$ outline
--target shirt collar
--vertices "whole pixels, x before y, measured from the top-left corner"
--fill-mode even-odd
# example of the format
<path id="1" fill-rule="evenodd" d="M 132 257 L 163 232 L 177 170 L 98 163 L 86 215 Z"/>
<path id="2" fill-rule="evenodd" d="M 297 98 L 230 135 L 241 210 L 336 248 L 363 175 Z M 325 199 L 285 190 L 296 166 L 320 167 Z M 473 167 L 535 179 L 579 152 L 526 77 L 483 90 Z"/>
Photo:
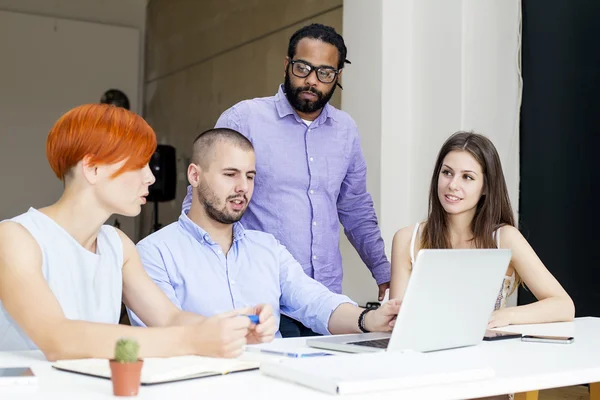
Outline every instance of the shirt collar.
<path id="1" fill-rule="evenodd" d="M 208 233 L 195 223 L 186 215 L 188 210 L 184 210 L 181 214 L 178 221 L 182 229 L 187 232 L 191 235 L 199 242 L 203 244 L 206 243 L 212 245 L 217 243 L 213 241 Z M 233 241 L 234 243 L 242 239 L 245 235 L 245 228 L 241 222 L 237 222 L 233 224 Z"/>
<path id="2" fill-rule="evenodd" d="M 296 112 L 289 102 L 287 98 L 283 89 L 283 85 L 280 85 L 277 93 L 275 96 L 275 102 L 279 117 L 282 118 L 288 115 L 294 115 L 299 123 L 303 123 L 301 119 Z M 329 118 L 330 118 L 337 122 L 337 119 L 332 111 L 333 105 L 332 107 L 328 102 L 324 107 L 318 118 L 314 121 L 321 124 Z"/>

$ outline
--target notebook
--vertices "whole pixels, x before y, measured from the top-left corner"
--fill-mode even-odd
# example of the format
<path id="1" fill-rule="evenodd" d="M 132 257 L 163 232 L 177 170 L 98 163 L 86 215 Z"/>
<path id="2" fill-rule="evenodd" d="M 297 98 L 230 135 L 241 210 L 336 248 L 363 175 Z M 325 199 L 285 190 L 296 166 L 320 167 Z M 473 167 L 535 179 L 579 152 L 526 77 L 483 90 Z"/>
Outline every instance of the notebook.
<path id="1" fill-rule="evenodd" d="M 263 362 L 259 368 L 262 374 L 315 389 L 326 393 L 343 395 L 405 389 L 427 386 L 476 381 L 495 377 L 495 371 L 483 361 L 470 365 L 460 365 L 450 354 L 441 354 L 409 352 L 405 353 L 387 352 L 383 353 L 364 353 L 353 355 L 342 355 L 334 357 L 320 357 L 301 359 L 291 359 L 275 363 Z M 458 353 L 451 355 L 457 357 Z"/>
<path id="2" fill-rule="evenodd" d="M 255 370 L 259 368 L 260 363 L 252 361 L 241 361 L 237 359 L 225 359 L 195 356 L 182 356 L 167 358 L 145 358 L 141 374 L 141 385 L 149 385 L 173 382 L 245 371 Z M 59 370 L 97 377 L 110 379 L 111 373 L 108 359 L 81 359 L 79 360 L 62 360 L 54 363 L 53 367 Z"/>

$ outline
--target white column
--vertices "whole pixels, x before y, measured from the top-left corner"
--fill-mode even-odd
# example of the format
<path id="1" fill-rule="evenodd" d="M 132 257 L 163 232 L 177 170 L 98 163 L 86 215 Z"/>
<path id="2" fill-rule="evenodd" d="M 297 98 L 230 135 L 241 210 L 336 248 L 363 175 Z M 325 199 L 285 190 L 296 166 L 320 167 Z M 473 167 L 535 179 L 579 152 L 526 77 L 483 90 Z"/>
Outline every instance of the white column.
<path id="1" fill-rule="evenodd" d="M 361 132 L 362 144 L 368 166 L 368 187 L 374 199 L 389 258 L 393 235 L 398 229 L 426 218 L 430 179 L 436 156 L 442 144 L 449 135 L 458 130 L 472 130 L 487 135 L 495 144 L 501 156 L 511 198 L 516 211 L 518 200 L 518 123 L 521 84 L 518 65 L 520 45 L 520 2 L 516 0 L 488 1 L 470 0 L 344 0 L 343 33 L 348 49 L 348 58 L 353 62 L 343 72 L 342 108 L 355 119 Z M 344 237 L 342 247 L 345 269 L 344 292 L 361 304 L 376 299 L 376 286 L 354 250 Z"/>

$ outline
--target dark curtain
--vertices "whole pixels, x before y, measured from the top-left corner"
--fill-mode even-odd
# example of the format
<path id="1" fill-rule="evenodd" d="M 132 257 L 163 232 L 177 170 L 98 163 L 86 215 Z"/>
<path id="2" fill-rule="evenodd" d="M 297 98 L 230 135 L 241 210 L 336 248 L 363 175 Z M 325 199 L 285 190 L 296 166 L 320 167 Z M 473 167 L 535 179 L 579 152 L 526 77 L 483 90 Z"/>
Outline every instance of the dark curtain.
<path id="1" fill-rule="evenodd" d="M 598 210 L 600 202 L 600 0 L 523 0 L 522 73 L 524 82 L 520 132 L 520 202 L 519 207 L 520 229 L 546 266 L 574 299 L 577 316 L 600 316 L 600 220 Z M 528 290 L 520 288 L 519 293 L 519 304 L 527 304 L 535 299 Z"/>

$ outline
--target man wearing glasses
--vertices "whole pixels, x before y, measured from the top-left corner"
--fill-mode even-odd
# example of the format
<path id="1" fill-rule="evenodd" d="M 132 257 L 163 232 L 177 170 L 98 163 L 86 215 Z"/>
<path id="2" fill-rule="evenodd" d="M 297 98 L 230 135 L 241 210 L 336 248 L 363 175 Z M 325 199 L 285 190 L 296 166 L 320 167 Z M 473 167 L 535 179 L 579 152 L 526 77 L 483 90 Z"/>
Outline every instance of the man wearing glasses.
<path id="1" fill-rule="evenodd" d="M 370 194 L 366 191 L 366 164 L 361 150 L 359 133 L 356 124 L 348 114 L 328 104 L 336 88 L 345 63 L 347 50 L 342 37 L 332 28 L 318 23 L 301 28 L 291 36 L 284 64 L 284 82 L 275 96 L 242 101 L 224 112 L 216 123 L 216 128 L 229 128 L 239 131 L 253 143 L 255 149 L 257 170 L 253 200 L 241 221 L 246 228 L 273 234 L 301 264 L 305 273 L 336 293 L 341 293 L 343 272 L 341 254 L 339 248 L 339 221 L 343 225 L 346 234 L 379 286 L 379 300 L 382 300 L 390 280 L 390 264 L 384 252 L 384 246 Z M 283 315 L 279 327 L 283 337 L 307 336 L 315 334 L 299 322 Z M 183 203 L 184 212 L 189 210 L 191 203 L 191 186 Z"/>

